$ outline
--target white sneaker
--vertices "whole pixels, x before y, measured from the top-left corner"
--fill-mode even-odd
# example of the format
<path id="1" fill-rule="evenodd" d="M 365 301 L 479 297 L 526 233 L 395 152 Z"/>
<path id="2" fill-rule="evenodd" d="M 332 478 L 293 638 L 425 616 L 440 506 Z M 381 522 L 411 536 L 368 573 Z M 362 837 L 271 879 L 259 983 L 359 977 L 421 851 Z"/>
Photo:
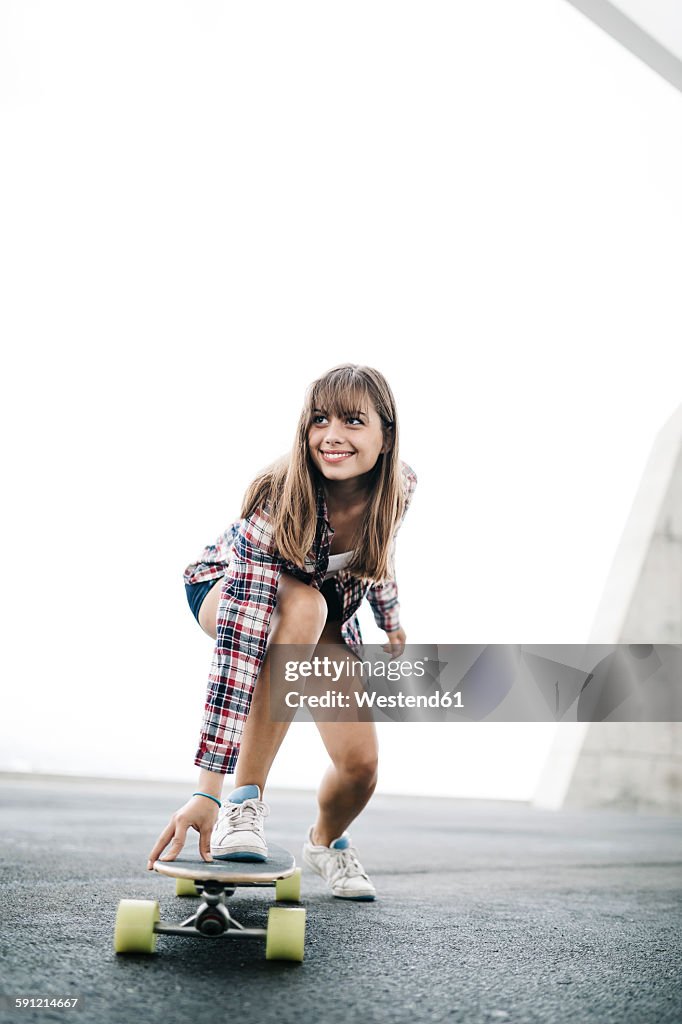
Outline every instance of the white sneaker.
<path id="1" fill-rule="evenodd" d="M 255 785 L 240 786 L 231 792 L 221 809 L 212 833 L 210 851 L 213 858 L 246 861 L 267 861 L 268 852 L 264 832 L 264 817 L 269 814 L 269 806 L 260 799 L 261 795 L 259 787 Z"/>
<path id="2" fill-rule="evenodd" d="M 326 880 L 334 896 L 341 898 L 360 900 L 375 900 L 376 890 L 358 859 L 347 832 L 345 832 L 328 846 L 314 844 L 312 840 L 313 826 L 311 826 L 303 846 L 302 858 L 305 864 Z"/>

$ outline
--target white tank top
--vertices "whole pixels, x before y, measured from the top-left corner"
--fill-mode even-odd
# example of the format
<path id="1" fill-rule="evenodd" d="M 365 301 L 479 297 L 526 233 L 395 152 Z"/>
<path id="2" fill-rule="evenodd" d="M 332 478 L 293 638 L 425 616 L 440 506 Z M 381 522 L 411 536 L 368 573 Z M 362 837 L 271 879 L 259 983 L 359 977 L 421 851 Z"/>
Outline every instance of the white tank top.
<path id="1" fill-rule="evenodd" d="M 329 555 L 328 571 L 325 574 L 324 580 L 328 579 L 329 577 L 334 576 L 349 563 L 354 552 L 350 551 Z"/>

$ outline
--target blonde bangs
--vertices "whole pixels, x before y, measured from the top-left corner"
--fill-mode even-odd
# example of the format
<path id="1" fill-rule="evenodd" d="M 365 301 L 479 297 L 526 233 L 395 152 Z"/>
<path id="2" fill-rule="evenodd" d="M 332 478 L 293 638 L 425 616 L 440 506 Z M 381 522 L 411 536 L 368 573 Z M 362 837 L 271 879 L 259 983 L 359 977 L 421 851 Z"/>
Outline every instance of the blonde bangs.
<path id="1" fill-rule="evenodd" d="M 340 374 L 321 381 L 310 391 L 308 413 L 311 421 L 315 414 L 314 410 L 321 410 L 327 417 L 331 414 L 340 418 L 344 418 L 361 413 L 368 417 L 371 399 L 368 387 L 364 381 L 355 379 L 347 380 Z"/>

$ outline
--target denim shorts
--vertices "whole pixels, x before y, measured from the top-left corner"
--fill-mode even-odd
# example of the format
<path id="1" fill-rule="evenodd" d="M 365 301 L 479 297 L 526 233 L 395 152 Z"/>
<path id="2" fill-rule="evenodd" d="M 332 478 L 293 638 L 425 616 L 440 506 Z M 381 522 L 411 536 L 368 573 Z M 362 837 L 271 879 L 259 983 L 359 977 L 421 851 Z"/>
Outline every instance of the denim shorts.
<path id="1" fill-rule="evenodd" d="M 204 599 L 213 586 L 221 582 L 224 576 L 217 579 L 190 584 L 185 584 L 186 594 L 191 611 L 198 622 L 200 609 Z M 327 603 L 328 611 L 327 620 L 342 621 L 342 609 L 333 578 L 329 578 L 322 584 L 321 591 Z"/>
<path id="2" fill-rule="evenodd" d="M 342 608 L 333 578 L 329 578 L 322 584 L 321 591 L 326 600 L 328 609 L 327 620 L 342 621 Z"/>
<path id="3" fill-rule="evenodd" d="M 216 579 L 190 584 L 185 584 L 187 597 L 190 608 L 196 619 L 199 623 L 199 612 L 204 599 L 213 586 L 220 583 L 224 577 L 219 577 Z"/>

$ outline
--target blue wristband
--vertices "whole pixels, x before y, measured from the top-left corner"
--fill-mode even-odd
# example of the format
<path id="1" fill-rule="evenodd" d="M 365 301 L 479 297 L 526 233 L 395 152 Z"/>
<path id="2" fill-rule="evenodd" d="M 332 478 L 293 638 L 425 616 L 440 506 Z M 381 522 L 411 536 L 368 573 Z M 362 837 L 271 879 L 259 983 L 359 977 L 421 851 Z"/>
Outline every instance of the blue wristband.
<path id="1" fill-rule="evenodd" d="M 215 797 L 205 793 L 201 792 L 196 792 L 192 794 L 193 796 L 200 795 L 208 798 L 216 802 L 220 808 L 222 806 L 221 801 Z"/>

